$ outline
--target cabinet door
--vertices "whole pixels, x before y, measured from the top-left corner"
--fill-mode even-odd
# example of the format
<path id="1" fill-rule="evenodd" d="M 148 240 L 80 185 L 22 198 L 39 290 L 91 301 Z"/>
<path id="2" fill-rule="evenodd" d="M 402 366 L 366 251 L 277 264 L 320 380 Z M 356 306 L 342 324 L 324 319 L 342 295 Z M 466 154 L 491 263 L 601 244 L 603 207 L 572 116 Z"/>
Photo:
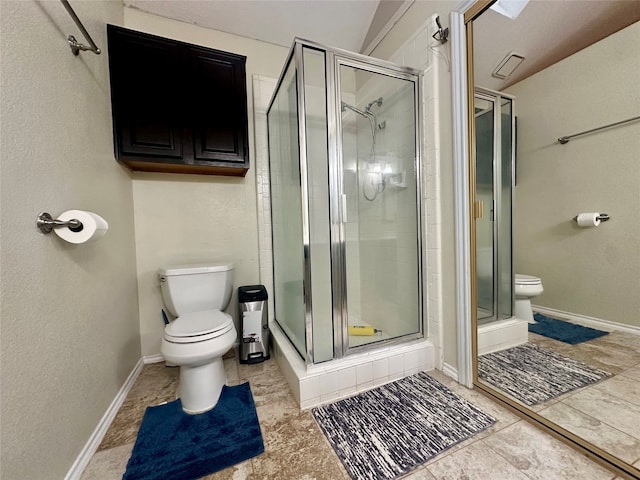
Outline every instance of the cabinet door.
<path id="1" fill-rule="evenodd" d="M 151 156 L 156 161 L 174 161 L 183 159 L 183 141 L 182 108 L 176 93 L 182 91 L 183 62 L 179 54 L 179 47 L 175 42 L 158 37 L 141 34 L 109 25 L 109 52 L 111 79 L 113 116 L 116 142 L 116 153 L 119 159 L 125 160 L 129 157 Z"/>
<path id="2" fill-rule="evenodd" d="M 189 114 L 193 135 L 193 152 L 195 164 L 212 163 L 220 165 L 224 163 L 248 166 L 246 82 L 245 71 L 245 57 L 193 46 L 189 48 L 190 64 L 190 85 L 185 89 L 192 94 L 189 101 Z"/>

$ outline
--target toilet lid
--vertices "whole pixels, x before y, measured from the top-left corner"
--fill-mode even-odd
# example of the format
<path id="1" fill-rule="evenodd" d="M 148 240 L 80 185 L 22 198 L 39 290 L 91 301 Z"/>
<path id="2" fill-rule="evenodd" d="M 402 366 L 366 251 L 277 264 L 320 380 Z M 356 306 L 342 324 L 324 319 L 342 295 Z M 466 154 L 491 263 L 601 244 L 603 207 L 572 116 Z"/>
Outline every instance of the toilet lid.
<path id="1" fill-rule="evenodd" d="M 515 274 L 515 284 L 526 285 L 534 285 L 541 284 L 541 279 L 537 277 L 529 275 L 517 274 Z"/>
<path id="2" fill-rule="evenodd" d="M 203 341 L 223 334 L 233 328 L 233 320 L 231 316 L 218 310 L 205 310 L 182 315 L 165 327 L 165 338 L 170 341 L 179 342 L 192 342 Z"/>

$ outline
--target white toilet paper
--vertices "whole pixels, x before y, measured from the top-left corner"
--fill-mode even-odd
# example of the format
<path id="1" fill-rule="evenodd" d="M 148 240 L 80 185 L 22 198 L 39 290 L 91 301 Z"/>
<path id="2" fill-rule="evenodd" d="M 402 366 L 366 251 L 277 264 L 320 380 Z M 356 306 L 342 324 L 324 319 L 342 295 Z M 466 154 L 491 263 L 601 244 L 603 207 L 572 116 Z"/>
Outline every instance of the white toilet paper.
<path id="1" fill-rule="evenodd" d="M 598 212 L 590 212 L 586 213 L 582 213 L 578 214 L 577 218 L 577 222 L 578 226 L 583 227 L 596 227 L 602 222 L 598 218 L 601 214 Z"/>
<path id="2" fill-rule="evenodd" d="M 78 244 L 94 241 L 105 235 L 108 229 L 108 223 L 99 215 L 89 211 L 73 210 L 68 210 L 59 215 L 58 220 L 67 221 L 74 219 L 79 220 L 82 224 L 82 229 L 79 231 L 74 231 L 68 227 L 62 227 L 54 229 L 55 234 L 64 240 L 71 243 Z"/>

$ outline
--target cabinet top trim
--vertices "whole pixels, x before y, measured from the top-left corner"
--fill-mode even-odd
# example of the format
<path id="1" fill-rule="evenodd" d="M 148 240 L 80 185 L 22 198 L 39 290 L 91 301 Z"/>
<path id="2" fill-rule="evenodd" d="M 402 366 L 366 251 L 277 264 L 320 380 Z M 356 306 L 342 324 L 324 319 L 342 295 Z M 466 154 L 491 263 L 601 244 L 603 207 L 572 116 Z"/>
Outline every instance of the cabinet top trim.
<path id="1" fill-rule="evenodd" d="M 215 52 L 220 55 L 227 56 L 246 63 L 246 56 L 212 48 L 205 45 L 198 44 L 194 44 L 170 38 L 126 28 L 117 26 L 111 24 L 107 24 L 108 31 L 117 32 L 124 34 L 129 34 L 133 35 L 147 37 L 151 39 L 170 41 L 175 44 L 185 46 L 191 48 L 204 49 Z"/>

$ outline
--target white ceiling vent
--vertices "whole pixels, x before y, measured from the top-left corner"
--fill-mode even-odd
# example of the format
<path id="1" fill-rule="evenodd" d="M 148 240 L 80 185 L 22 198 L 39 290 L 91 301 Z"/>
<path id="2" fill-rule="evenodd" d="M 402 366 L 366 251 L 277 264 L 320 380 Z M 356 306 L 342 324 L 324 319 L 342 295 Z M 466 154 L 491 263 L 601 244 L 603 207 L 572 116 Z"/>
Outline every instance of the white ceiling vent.
<path id="1" fill-rule="evenodd" d="M 510 76 L 517 67 L 524 61 L 525 57 L 521 54 L 515 52 L 511 52 L 500 62 L 496 69 L 492 72 L 492 76 L 497 77 L 495 78 L 505 79 Z"/>

